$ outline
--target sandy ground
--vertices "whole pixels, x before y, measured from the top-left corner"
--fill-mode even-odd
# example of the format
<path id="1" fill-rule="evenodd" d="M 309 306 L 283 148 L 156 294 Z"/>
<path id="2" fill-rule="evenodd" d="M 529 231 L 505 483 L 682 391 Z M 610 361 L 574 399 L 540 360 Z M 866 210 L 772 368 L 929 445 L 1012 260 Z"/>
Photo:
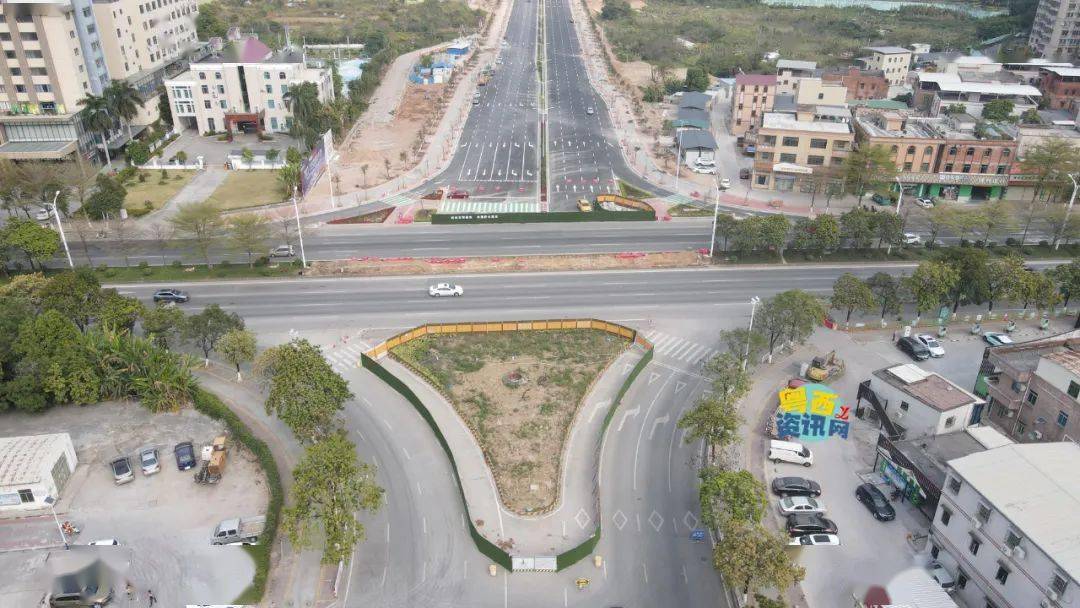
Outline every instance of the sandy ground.
<path id="1" fill-rule="evenodd" d="M 636 87 L 643 87 L 653 82 L 653 72 L 651 64 L 643 61 L 623 62 L 617 60 L 605 38 L 604 43 L 617 73 L 630 84 Z M 595 20 L 599 23 L 599 14 L 603 5 L 603 0 L 585 0 L 586 5 L 593 15 Z M 686 68 L 676 68 L 669 71 L 668 76 L 684 80 Z M 628 3 L 633 10 L 640 10 L 647 4 L 642 0 L 632 0 Z"/>
<path id="2" fill-rule="evenodd" d="M 661 253 L 585 254 L 546 256 L 478 257 L 474 258 L 366 258 L 340 261 L 314 262 L 306 274 L 310 276 L 354 275 L 383 275 L 452 274 L 488 272 L 592 270 L 648 268 L 671 268 L 707 265 L 707 259 L 695 252 L 665 252 Z"/>

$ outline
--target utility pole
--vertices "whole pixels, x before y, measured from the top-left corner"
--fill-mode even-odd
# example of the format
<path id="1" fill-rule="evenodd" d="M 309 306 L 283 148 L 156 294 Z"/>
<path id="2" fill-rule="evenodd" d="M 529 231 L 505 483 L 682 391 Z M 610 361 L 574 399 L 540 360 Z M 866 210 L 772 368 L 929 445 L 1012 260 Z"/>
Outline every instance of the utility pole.
<path id="1" fill-rule="evenodd" d="M 753 296 L 750 301 L 752 307 L 751 314 L 743 360 L 742 361 L 742 370 L 745 371 L 749 355 L 750 343 L 752 336 L 753 323 L 757 305 L 760 301 L 760 297 Z"/>
<path id="2" fill-rule="evenodd" d="M 62 225 L 56 205 L 60 191 L 57 189 L 52 203 L 49 209 L 55 218 L 66 256 L 70 268 L 74 269 L 74 266 L 70 251 Z"/>
<path id="3" fill-rule="evenodd" d="M 1062 230 L 1066 230 L 1068 225 L 1069 218 L 1077 195 L 1078 184 L 1076 178 L 1071 174 L 1066 174 L 1073 183 L 1073 188 L 1068 205 L 1067 206 L 1064 221 L 1062 226 Z M 1055 252 L 1060 247 L 1060 235 L 1054 235 L 1059 237 L 1056 241 L 1054 246 Z M 1077 323 L 1078 323 L 1077 327 L 1080 327 L 1080 317 L 1078 317 Z"/>
<path id="4" fill-rule="evenodd" d="M 899 218 L 903 195 L 903 185 L 900 181 L 898 175 L 895 178 L 896 183 L 898 186 L 898 196 L 896 210 L 896 214 Z M 893 245 L 891 241 L 887 248 L 887 255 L 891 254 L 891 250 Z"/>
<path id="5" fill-rule="evenodd" d="M 720 194 L 719 181 L 719 177 L 716 180 L 716 196 L 714 204 L 714 211 L 711 234 L 709 251 L 710 259 L 714 256 L 714 252 L 716 236 L 716 232 L 718 217 L 719 198 Z"/>
<path id="6" fill-rule="evenodd" d="M 294 210 L 299 243 L 300 247 L 302 263 L 302 267 L 306 269 L 307 266 L 303 240 L 297 200 L 297 188 L 294 184 L 292 199 Z"/>

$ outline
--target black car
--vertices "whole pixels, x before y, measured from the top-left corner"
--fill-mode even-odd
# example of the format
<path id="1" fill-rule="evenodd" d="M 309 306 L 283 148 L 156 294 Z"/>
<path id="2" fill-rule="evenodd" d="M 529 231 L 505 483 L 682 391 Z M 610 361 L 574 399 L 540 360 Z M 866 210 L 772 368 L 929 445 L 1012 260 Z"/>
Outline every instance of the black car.
<path id="1" fill-rule="evenodd" d="M 167 302 L 184 303 L 189 301 L 189 297 L 187 293 L 177 289 L 161 289 L 153 294 L 153 300 L 155 303 L 162 302 Z"/>
<path id="2" fill-rule="evenodd" d="M 931 354 L 927 347 L 913 337 L 901 337 L 897 343 L 897 347 L 917 361 L 921 361 L 929 359 Z"/>
<path id="3" fill-rule="evenodd" d="M 895 517 L 895 510 L 880 490 L 874 485 L 868 483 L 864 483 L 856 488 L 856 496 L 859 501 L 864 504 L 874 517 L 880 521 L 892 521 Z"/>
<path id="4" fill-rule="evenodd" d="M 774 479 L 772 483 L 772 490 L 774 494 L 781 496 L 809 496 L 816 497 L 821 495 L 821 488 L 819 484 L 811 480 L 799 477 L 782 477 Z"/>
<path id="5" fill-rule="evenodd" d="M 786 526 L 789 536 L 794 537 L 812 534 L 837 534 L 837 526 L 833 521 L 822 516 L 816 513 L 804 513 L 802 514 L 793 514 L 788 516 Z"/>
<path id="6" fill-rule="evenodd" d="M 196 463 L 194 448 L 191 442 L 183 442 L 175 445 L 174 452 L 178 468 L 181 471 L 187 470 L 193 468 Z"/>

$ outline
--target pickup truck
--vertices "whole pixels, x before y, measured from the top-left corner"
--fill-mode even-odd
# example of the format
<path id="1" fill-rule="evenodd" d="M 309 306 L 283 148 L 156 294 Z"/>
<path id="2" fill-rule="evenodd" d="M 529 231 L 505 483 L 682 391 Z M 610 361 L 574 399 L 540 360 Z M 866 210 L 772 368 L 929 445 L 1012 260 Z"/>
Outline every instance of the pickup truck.
<path id="1" fill-rule="evenodd" d="M 244 518 L 234 518 L 221 521 L 216 527 L 211 541 L 211 545 L 246 544 L 256 544 L 265 526 L 265 516 L 260 516 Z"/>

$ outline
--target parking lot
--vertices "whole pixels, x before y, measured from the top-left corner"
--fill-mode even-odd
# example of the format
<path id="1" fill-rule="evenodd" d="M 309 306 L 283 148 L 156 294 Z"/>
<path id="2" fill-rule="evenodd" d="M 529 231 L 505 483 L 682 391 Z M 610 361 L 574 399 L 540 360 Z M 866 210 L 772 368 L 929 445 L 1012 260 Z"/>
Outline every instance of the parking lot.
<path id="1" fill-rule="evenodd" d="M 90 406 L 57 408 L 40 415 L 3 414 L 4 435 L 28 435 L 67 431 L 72 437 L 79 463 L 56 508 L 60 521 L 69 520 L 82 530 L 71 542 L 77 552 L 106 552 L 128 568 L 114 582 L 115 606 L 146 606 L 149 589 L 163 606 L 230 603 L 251 582 L 255 565 L 241 546 L 210 546 L 212 530 L 221 519 L 263 514 L 268 498 L 262 473 L 253 457 L 230 442 L 227 463 L 220 483 L 203 486 L 192 481 L 197 468 L 179 472 L 172 446 L 183 441 L 192 441 L 197 451 L 223 432 L 221 424 L 191 410 L 173 414 L 151 414 L 135 403 L 108 403 Z M 17 575 L 0 577 L 0 606 L 37 606 L 49 583 L 30 578 L 35 565 L 64 554 L 59 532 L 50 514 L 0 521 L 0 571 Z M 123 455 L 131 457 L 135 481 L 116 486 L 108 462 Z M 147 445 L 158 448 L 161 472 L 146 477 L 139 469 L 138 451 Z M 116 539 L 120 546 L 86 547 L 86 543 L 101 539 Z M 124 595 L 125 581 L 130 581 L 136 590 L 136 601 L 130 603 Z"/>

